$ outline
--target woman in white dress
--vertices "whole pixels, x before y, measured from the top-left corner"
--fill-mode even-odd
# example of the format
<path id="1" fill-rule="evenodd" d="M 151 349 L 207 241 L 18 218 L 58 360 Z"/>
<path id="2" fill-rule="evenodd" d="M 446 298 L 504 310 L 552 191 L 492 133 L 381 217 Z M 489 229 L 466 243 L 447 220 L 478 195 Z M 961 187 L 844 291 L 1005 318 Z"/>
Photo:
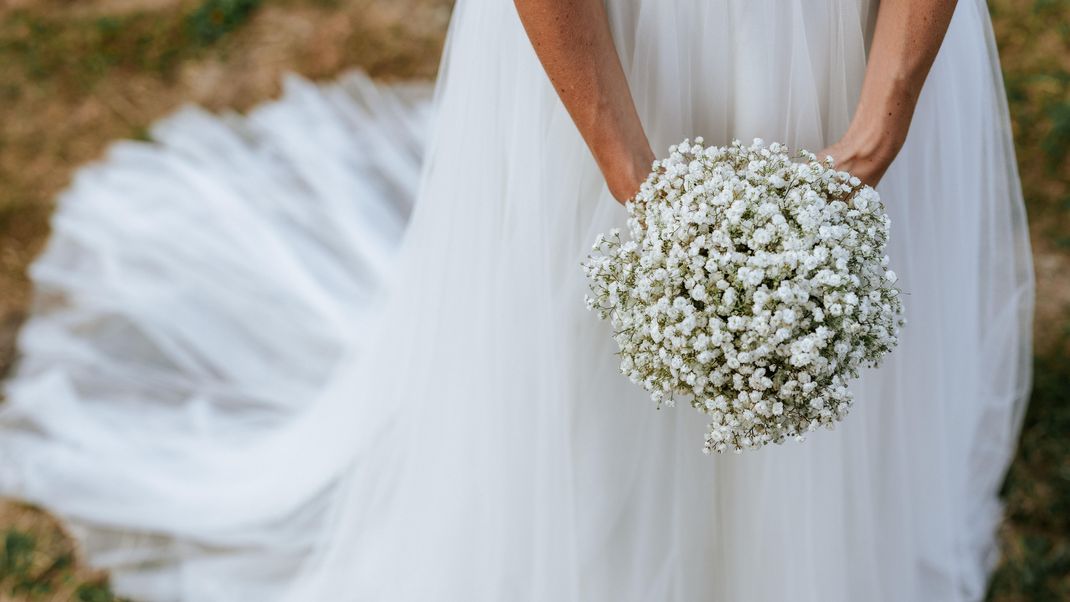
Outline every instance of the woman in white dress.
<path id="1" fill-rule="evenodd" d="M 51 245 L 33 268 L 39 300 L 19 342 L 23 358 L 7 389 L 8 405 L 0 416 L 1 490 L 46 505 L 68 519 L 95 564 L 111 569 L 118 591 L 144 600 L 312 600 L 488 602 L 780 602 L 980 600 L 996 553 L 997 489 L 1010 457 L 1029 384 L 1032 281 L 1027 233 L 996 52 L 984 1 L 978 0 L 651 0 L 519 1 L 461 0 L 456 7 L 430 119 L 419 89 L 377 88 L 358 76 L 322 90 L 294 81 L 283 99 L 241 119 L 184 112 L 154 129 L 155 143 L 119 145 L 104 164 L 85 170 L 59 205 Z M 907 298 L 908 320 L 898 351 L 854 384 L 857 406 L 842 427 L 793 443 L 736 456 L 704 457 L 702 417 L 684 409 L 655 412 L 644 393 L 618 374 L 609 328 L 584 311 L 581 262 L 595 234 L 625 220 L 620 203 L 638 187 L 655 152 L 695 134 L 717 143 L 757 137 L 832 154 L 845 167 L 878 186 L 894 222 L 890 253 Z"/>

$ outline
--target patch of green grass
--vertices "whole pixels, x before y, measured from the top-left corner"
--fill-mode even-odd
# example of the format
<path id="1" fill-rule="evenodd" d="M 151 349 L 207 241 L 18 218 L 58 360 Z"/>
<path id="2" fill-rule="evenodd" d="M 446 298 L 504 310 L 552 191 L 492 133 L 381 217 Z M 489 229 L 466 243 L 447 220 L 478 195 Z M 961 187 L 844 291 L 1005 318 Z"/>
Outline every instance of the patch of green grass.
<path id="1" fill-rule="evenodd" d="M 41 544 L 34 534 L 16 529 L 10 529 L 4 534 L 0 548 L 0 599 L 10 598 L 27 601 L 42 600 L 75 599 L 86 602 L 114 602 L 118 600 L 111 591 L 106 582 L 98 578 L 78 583 L 79 579 L 75 572 L 76 564 L 73 554 L 69 548 L 53 549 Z M 62 534 L 52 533 L 52 539 L 62 540 Z"/>
<path id="2" fill-rule="evenodd" d="M 1023 427 L 1017 456 L 1005 482 L 1004 495 L 1007 506 L 1007 518 L 1003 534 L 1004 562 L 993 576 L 988 600 L 1059 602 L 1070 600 L 1070 441 L 1066 438 L 1070 430 L 1070 322 L 1063 325 L 1062 342 L 1036 359 L 1033 393 Z"/>
<path id="3" fill-rule="evenodd" d="M 198 43 L 207 45 L 213 43 L 248 20 L 252 13 L 260 4 L 260 0 L 207 0 L 189 15 L 187 21 L 192 39 Z"/>
<path id="4" fill-rule="evenodd" d="M 70 17 L 28 9 L 13 11 L 0 22 L 0 60 L 6 67 L 19 70 L 24 77 L 40 85 L 62 82 L 75 85 L 71 93 L 84 95 L 96 83 L 116 70 L 134 70 L 152 73 L 169 80 L 183 61 L 198 56 L 201 52 L 247 22 L 260 4 L 260 0 L 205 0 L 197 4 L 182 3 L 170 8 L 111 16 Z M 18 88 L 0 85 L 0 93 L 17 94 Z"/>
<path id="5" fill-rule="evenodd" d="M 1048 156 L 1049 164 L 1056 169 L 1061 165 L 1070 147 L 1070 99 L 1053 103 L 1046 109 L 1046 116 L 1051 124 L 1048 131 L 1041 143 L 1041 147 Z M 1062 74 L 1066 76 L 1070 74 Z"/>
<path id="6" fill-rule="evenodd" d="M 76 591 L 77 600 L 80 602 L 115 602 L 119 600 L 111 591 L 106 584 L 90 583 L 80 584 Z"/>
<path id="7" fill-rule="evenodd" d="M 0 575 L 24 575 L 32 563 L 32 555 L 36 546 L 34 538 L 28 534 L 12 530 L 6 534 L 2 551 L 0 555 Z"/>
<path id="8" fill-rule="evenodd" d="M 1047 235 L 1058 236 L 1070 221 L 1070 145 L 1070 0 L 989 0 L 999 47 L 1012 120 L 1024 194 L 1031 216 L 1036 223 L 1044 222 Z"/>

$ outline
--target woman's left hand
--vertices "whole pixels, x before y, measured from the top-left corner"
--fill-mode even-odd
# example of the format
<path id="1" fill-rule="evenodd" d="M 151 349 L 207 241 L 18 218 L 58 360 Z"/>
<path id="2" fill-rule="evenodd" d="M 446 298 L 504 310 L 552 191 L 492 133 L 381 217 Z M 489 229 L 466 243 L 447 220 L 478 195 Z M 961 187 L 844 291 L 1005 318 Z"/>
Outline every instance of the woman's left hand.
<path id="1" fill-rule="evenodd" d="M 901 147 L 901 142 L 898 142 L 899 136 L 892 136 L 884 132 L 873 135 L 865 135 L 849 131 L 844 137 L 834 144 L 817 153 L 818 159 L 823 161 L 828 155 L 833 158 L 835 169 L 848 172 L 857 177 L 865 184 L 875 186 L 879 183 Z"/>

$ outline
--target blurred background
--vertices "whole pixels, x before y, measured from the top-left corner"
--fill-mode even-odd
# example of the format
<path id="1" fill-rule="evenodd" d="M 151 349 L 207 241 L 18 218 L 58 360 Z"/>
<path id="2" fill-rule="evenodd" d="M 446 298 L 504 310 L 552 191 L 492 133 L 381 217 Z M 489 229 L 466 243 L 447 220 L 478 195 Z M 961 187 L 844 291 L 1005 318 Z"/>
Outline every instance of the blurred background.
<path id="1" fill-rule="evenodd" d="M 111 140 L 148 138 L 148 125 L 188 102 L 219 111 L 242 111 L 277 94 L 283 74 L 294 72 L 317 81 L 357 67 L 382 80 L 434 78 L 453 0 L 0 0 L 0 376 L 12 365 L 16 335 L 31 295 L 25 272 L 48 235 L 48 220 L 54 199 L 80 165 L 101 158 Z M 1031 219 L 1038 285 L 1035 389 L 1015 463 L 1003 488 L 1008 512 L 1000 533 L 1004 558 L 993 577 L 988 598 L 993 601 L 1070 601 L 1070 154 L 1070 0 L 989 0 L 1013 119 L 1024 191 Z M 0 602 L 40 600 L 99 602 L 114 601 L 106 577 L 82 565 L 76 547 L 52 518 L 39 509 L 0 499 Z"/>

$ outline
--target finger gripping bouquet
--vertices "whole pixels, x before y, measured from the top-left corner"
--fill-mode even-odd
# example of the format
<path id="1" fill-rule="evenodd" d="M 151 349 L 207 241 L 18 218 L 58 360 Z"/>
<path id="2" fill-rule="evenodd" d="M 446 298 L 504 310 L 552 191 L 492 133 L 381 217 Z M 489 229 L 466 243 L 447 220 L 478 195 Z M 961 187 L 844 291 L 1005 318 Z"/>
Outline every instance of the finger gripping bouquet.
<path id="1" fill-rule="evenodd" d="M 636 197 L 627 205 L 629 237 L 625 240 L 618 230 L 599 236 L 584 267 L 590 286 L 587 307 L 612 324 L 624 375 L 648 391 L 659 407 L 684 398 L 710 418 L 704 451 L 740 451 L 799 437 L 821 426 L 832 428 L 853 405 L 848 383 L 865 366 L 875 366 L 897 344 L 902 306 L 886 253 L 890 221 L 875 190 L 804 151 L 794 161 L 782 145 L 755 140 L 751 146 L 704 147 L 700 138 L 671 147 L 668 158 L 658 161 Z"/>

